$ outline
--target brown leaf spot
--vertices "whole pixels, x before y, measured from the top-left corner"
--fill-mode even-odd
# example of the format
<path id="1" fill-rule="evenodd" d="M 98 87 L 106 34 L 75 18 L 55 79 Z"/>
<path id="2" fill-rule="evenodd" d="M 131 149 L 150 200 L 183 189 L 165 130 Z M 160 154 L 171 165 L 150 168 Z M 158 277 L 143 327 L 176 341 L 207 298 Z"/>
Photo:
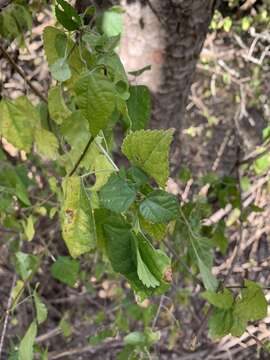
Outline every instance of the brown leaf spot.
<path id="1" fill-rule="evenodd" d="M 65 215 L 66 213 L 68 223 L 71 223 L 73 219 L 74 215 L 74 211 L 73 210 L 68 208 L 68 209 L 65 210 Z"/>
<path id="2" fill-rule="evenodd" d="M 165 271 L 164 272 L 163 279 L 167 282 L 171 283 L 173 279 L 172 269 L 170 266 L 168 269 L 167 267 Z"/>

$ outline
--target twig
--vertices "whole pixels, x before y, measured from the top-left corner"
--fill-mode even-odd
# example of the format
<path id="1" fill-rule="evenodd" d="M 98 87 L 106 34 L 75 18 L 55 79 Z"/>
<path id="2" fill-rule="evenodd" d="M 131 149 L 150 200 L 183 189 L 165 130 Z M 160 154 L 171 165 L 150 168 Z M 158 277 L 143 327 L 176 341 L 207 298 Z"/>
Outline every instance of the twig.
<path id="1" fill-rule="evenodd" d="M 48 332 L 39 336 L 35 339 L 35 342 L 36 344 L 41 343 L 49 339 L 62 333 L 62 330 L 58 327 L 57 327 L 53 329 L 48 331 Z"/>
<path id="2" fill-rule="evenodd" d="M 255 155 L 252 155 L 245 158 L 238 163 L 241 165 L 246 164 L 250 164 L 267 154 L 269 151 L 270 153 L 270 142 L 263 151 Z"/>
<path id="3" fill-rule="evenodd" d="M 217 223 L 223 218 L 231 212 L 233 208 L 231 204 L 227 204 L 225 208 L 221 209 L 220 209 L 208 218 L 203 220 L 202 222 L 204 226 L 209 226 L 213 225 Z M 243 207 L 246 208 L 253 200 L 253 198 L 252 193 L 259 188 L 269 181 L 269 173 L 267 173 L 267 174 L 251 187 L 248 191 L 243 194 L 243 200 L 242 198 L 243 203 Z"/>
<path id="4" fill-rule="evenodd" d="M 92 136 L 91 136 L 84 149 L 82 153 L 79 158 L 75 164 L 73 168 L 68 175 L 69 177 L 73 175 L 77 169 L 79 165 L 85 156 L 89 148 L 93 142 L 95 138 Z"/>
<path id="5" fill-rule="evenodd" d="M 3 232 L 3 233 L 7 233 L 18 234 L 19 232 L 19 231 L 14 229 L 10 229 L 3 227 L 0 226 L 0 233 Z"/>
<path id="6" fill-rule="evenodd" d="M 156 324 L 158 320 L 161 310 L 163 306 L 164 299 L 165 299 L 164 295 L 162 295 L 160 299 L 159 305 L 157 310 L 156 315 L 152 323 L 152 328 L 153 330 L 156 326 Z"/>
<path id="7" fill-rule="evenodd" d="M 106 343 L 101 344 L 101 345 L 96 347 L 90 346 L 86 346 L 82 347 L 74 348 L 61 352 L 57 352 L 50 353 L 48 354 L 48 358 L 49 360 L 53 360 L 63 358 L 67 358 L 67 356 L 72 356 L 84 353 L 88 353 L 92 355 L 94 355 L 100 352 L 106 353 L 104 352 L 109 351 L 110 351 L 118 349 L 122 347 L 123 345 L 122 341 L 116 340 L 112 341 L 110 341 Z"/>
<path id="8" fill-rule="evenodd" d="M 247 286 L 234 284 L 235 285 L 229 285 L 225 286 L 226 288 L 231 289 L 243 289 L 247 288 Z M 262 287 L 262 289 L 266 290 L 270 290 L 270 287 Z"/>
<path id="9" fill-rule="evenodd" d="M 12 303 L 12 295 L 13 289 L 15 285 L 17 276 L 18 275 L 14 274 L 13 277 L 12 283 L 8 300 L 7 306 L 7 310 L 5 316 L 2 333 L 1 335 L 0 344 L 0 360 L 1 360 L 1 356 L 3 348 L 5 336 L 6 334 L 8 323 L 10 312 L 11 307 Z"/>
<path id="10" fill-rule="evenodd" d="M 239 10 L 244 12 L 245 11 L 249 10 L 257 1 L 258 0 L 246 0 L 244 4 L 240 6 Z"/>
<path id="11" fill-rule="evenodd" d="M 213 172 L 217 171 L 218 168 L 221 161 L 221 159 L 224 153 L 228 143 L 231 138 L 231 136 L 233 131 L 232 129 L 228 129 L 226 133 L 224 139 L 221 144 L 219 149 L 217 153 L 217 157 L 214 162 L 211 169 Z"/>
<path id="12" fill-rule="evenodd" d="M 23 71 L 16 63 L 4 48 L 0 43 L 0 51 L 1 51 L 3 55 L 13 67 L 16 71 L 25 81 L 35 94 L 40 98 L 46 103 L 47 103 L 47 99 L 32 83 L 27 77 Z"/>

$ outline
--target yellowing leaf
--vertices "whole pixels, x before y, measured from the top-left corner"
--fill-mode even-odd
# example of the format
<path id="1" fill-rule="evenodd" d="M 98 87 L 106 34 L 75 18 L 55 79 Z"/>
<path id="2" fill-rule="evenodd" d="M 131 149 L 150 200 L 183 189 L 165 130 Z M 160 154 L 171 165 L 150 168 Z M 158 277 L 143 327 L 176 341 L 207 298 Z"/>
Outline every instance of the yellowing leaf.
<path id="1" fill-rule="evenodd" d="M 154 178 L 161 187 L 165 187 L 169 174 L 169 163 L 168 159 L 169 151 L 169 147 L 172 140 L 173 128 L 168 130 L 140 130 L 129 134 L 125 139 L 122 146 L 122 151 L 131 163 L 145 171 L 150 176 Z"/>
<path id="2" fill-rule="evenodd" d="M 0 134 L 9 142 L 14 146 L 20 150 L 23 150 L 27 152 L 30 152 L 33 141 L 34 127 L 39 125 L 39 116 L 37 111 L 28 99 L 24 96 L 22 96 L 13 101 L 9 100 L 2 100 L 0 104 Z"/>
<path id="3" fill-rule="evenodd" d="M 47 130 L 42 128 L 37 128 L 35 131 L 35 140 L 37 152 L 40 155 L 52 160 L 55 160 L 58 156 L 58 143 L 57 139 L 54 134 Z"/>
<path id="4" fill-rule="evenodd" d="M 34 239 L 35 231 L 33 217 L 34 216 L 30 215 L 27 220 L 26 223 L 23 223 L 24 230 L 26 237 L 28 241 L 32 241 L 33 237 Z"/>
<path id="5" fill-rule="evenodd" d="M 93 168 L 95 173 L 96 179 L 94 186 L 90 189 L 96 191 L 100 190 L 100 188 L 106 184 L 110 176 L 115 170 L 113 166 L 110 162 L 106 157 L 105 155 L 101 154 L 97 156 L 96 155 L 94 162 L 94 166 Z"/>
<path id="6" fill-rule="evenodd" d="M 58 125 L 62 124 L 63 120 L 69 116 L 70 116 L 71 112 L 66 105 L 63 97 L 62 92 L 61 86 L 55 86 L 50 89 L 48 96 L 48 105 L 49 113 L 51 117 Z"/>
<path id="7" fill-rule="evenodd" d="M 64 201 L 62 212 L 62 229 L 63 237 L 71 256 L 75 258 L 92 250 L 95 246 L 95 239 L 96 239 L 93 215 L 90 203 L 79 176 L 73 176 L 65 179 L 63 183 Z"/>

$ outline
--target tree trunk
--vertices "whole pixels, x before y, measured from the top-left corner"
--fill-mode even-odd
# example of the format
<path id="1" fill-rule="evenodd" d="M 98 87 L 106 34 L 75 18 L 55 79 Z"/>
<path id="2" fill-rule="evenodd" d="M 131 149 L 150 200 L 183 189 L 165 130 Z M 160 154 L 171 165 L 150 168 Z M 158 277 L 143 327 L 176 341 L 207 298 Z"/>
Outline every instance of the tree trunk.
<path id="1" fill-rule="evenodd" d="M 181 159 L 181 129 L 184 123 L 185 111 L 197 61 L 205 39 L 213 12 L 214 0 L 156 0 L 142 1 L 139 7 L 138 2 L 129 0 L 124 4 L 127 13 L 125 31 L 120 54 L 128 70 L 142 67 L 148 64 L 152 64 L 152 70 L 139 78 L 138 83 L 146 83 L 151 89 L 153 96 L 153 115 L 151 121 L 151 128 L 175 128 L 175 138 L 172 150 L 172 169 L 175 174 L 179 170 Z"/>

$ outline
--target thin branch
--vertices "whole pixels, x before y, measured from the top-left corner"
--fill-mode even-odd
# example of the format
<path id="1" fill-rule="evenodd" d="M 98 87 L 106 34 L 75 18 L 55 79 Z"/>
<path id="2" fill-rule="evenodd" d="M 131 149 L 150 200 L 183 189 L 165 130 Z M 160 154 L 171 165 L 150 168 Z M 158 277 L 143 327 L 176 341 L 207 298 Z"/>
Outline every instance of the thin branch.
<path id="1" fill-rule="evenodd" d="M 234 284 L 235 285 L 229 285 L 225 286 L 225 288 L 232 289 L 243 289 L 247 288 L 247 286 Z M 263 290 L 270 290 L 270 287 L 262 287 Z"/>
<path id="2" fill-rule="evenodd" d="M 1 358 L 2 351 L 3 349 L 4 341 L 8 325 L 9 316 L 10 314 L 10 310 L 12 303 L 12 295 L 13 289 L 15 285 L 17 276 L 14 274 L 11 287 L 8 301 L 7 305 L 7 309 L 8 309 L 6 312 L 4 321 L 3 328 L 0 341 L 0 360 Z"/>
<path id="3" fill-rule="evenodd" d="M 23 71 L 16 63 L 4 48 L 0 43 L 0 51 L 1 51 L 3 55 L 13 67 L 16 71 L 25 81 L 35 94 L 40 98 L 46 103 L 47 103 L 47 99 L 32 83 L 27 77 L 25 73 Z"/>
<path id="4" fill-rule="evenodd" d="M 18 234 L 19 232 L 19 231 L 14 229 L 10 229 L 3 227 L 0 226 L 0 232 L 7 233 Z"/>
<path id="5" fill-rule="evenodd" d="M 262 152 L 258 153 L 259 154 L 249 156 L 240 161 L 239 164 L 241 165 L 245 164 L 249 164 L 250 165 L 252 163 L 265 155 L 270 152 L 270 143 L 269 143 Z"/>
<path id="6" fill-rule="evenodd" d="M 87 346 L 74 348 L 69 349 L 62 352 L 56 352 L 50 353 L 48 354 L 48 358 L 49 360 L 53 360 L 63 358 L 67 358 L 67 356 L 72 356 L 81 354 L 86 353 L 88 353 L 92 355 L 96 355 L 98 353 L 102 352 L 103 354 L 108 351 L 116 350 L 123 347 L 123 345 L 122 341 L 113 340 L 115 341 L 110 341 L 106 343 L 104 343 L 99 346 L 95 347 L 91 346 Z"/>
<path id="7" fill-rule="evenodd" d="M 246 0 L 244 4 L 240 6 L 240 9 L 238 9 L 242 12 L 249 10 L 257 1 L 258 0 Z"/>
<path id="8" fill-rule="evenodd" d="M 165 298 L 163 294 L 160 298 L 160 300 L 159 305 L 157 310 L 156 315 L 152 323 L 152 328 L 153 330 L 156 326 L 161 310 L 163 306 L 164 300 Z"/>
<path id="9" fill-rule="evenodd" d="M 85 156 L 89 148 L 93 142 L 95 138 L 91 136 L 84 149 L 82 153 L 79 158 L 75 164 L 73 168 L 68 175 L 69 177 L 73 175 L 77 169 L 81 162 Z"/>

